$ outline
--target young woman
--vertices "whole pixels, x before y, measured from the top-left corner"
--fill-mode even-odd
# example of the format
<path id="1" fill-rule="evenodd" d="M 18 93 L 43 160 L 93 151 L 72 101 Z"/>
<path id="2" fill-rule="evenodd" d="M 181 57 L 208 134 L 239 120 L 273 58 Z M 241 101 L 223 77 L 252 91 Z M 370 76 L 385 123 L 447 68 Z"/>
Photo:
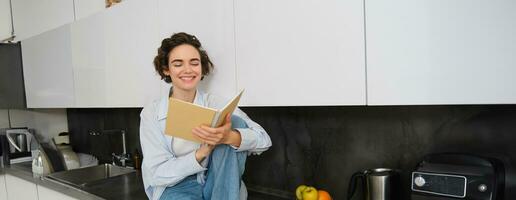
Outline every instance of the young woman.
<path id="1" fill-rule="evenodd" d="M 141 113 L 140 136 L 143 154 L 142 175 L 146 193 L 150 199 L 197 200 L 234 200 L 247 198 L 247 193 L 241 179 L 245 166 L 246 157 L 250 154 L 258 154 L 268 149 L 271 145 L 270 137 L 262 127 L 250 119 L 244 112 L 237 108 L 231 116 L 227 116 L 224 124 L 219 127 L 213 128 L 201 125 L 193 129 L 191 133 L 200 139 L 204 143 L 200 144 L 169 136 L 164 134 L 165 124 L 168 108 L 168 101 L 170 97 L 212 108 L 222 108 L 227 101 L 216 96 L 200 91 L 198 87 L 201 80 L 210 73 L 213 67 L 212 63 L 196 37 L 186 33 L 177 33 L 163 40 L 154 61 L 155 70 L 165 82 L 172 84 L 169 94 L 162 97 L 144 108 Z"/>

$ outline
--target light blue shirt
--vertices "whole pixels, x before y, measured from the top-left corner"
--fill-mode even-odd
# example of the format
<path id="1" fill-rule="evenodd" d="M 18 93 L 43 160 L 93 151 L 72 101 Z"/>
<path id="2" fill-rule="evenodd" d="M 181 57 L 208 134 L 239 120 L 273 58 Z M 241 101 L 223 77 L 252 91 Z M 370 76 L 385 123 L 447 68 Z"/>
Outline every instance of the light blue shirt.
<path id="1" fill-rule="evenodd" d="M 142 171 L 142 175 L 146 194 L 151 200 L 159 199 L 166 187 L 173 186 L 190 175 L 197 174 L 197 181 L 204 182 L 205 177 L 203 172 L 207 169 L 197 162 L 194 151 L 182 156 L 176 156 L 172 148 L 174 138 L 164 134 L 166 117 L 167 117 L 169 95 L 168 94 L 163 96 L 159 99 L 144 107 L 140 115 L 141 119 L 140 128 L 140 140 L 143 152 Z M 264 129 L 258 124 L 250 119 L 244 112 L 237 108 L 233 114 L 238 116 L 244 120 L 249 128 L 241 129 L 236 129 L 240 132 L 242 140 L 240 146 L 235 150 L 240 151 L 247 151 L 251 154 L 259 154 L 269 148 L 272 144 L 270 138 Z M 193 103 L 199 105 L 217 109 L 221 108 L 228 102 L 216 96 L 197 90 L 195 98 Z"/>

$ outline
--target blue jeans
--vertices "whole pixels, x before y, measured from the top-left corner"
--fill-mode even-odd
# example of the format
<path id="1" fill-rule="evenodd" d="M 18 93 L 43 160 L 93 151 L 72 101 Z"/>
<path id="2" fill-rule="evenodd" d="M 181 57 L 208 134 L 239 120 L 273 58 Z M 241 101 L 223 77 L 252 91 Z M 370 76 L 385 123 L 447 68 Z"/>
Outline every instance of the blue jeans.
<path id="1" fill-rule="evenodd" d="M 245 164 L 247 156 L 247 152 L 236 152 L 230 145 L 217 145 L 208 158 L 209 160 L 205 184 L 201 185 L 196 179 L 197 178 L 196 174 L 187 177 L 177 184 L 171 187 L 167 187 L 159 199 L 161 200 L 239 200 L 240 196 L 241 176 L 243 175 L 245 168 Z M 231 119 L 232 121 L 232 128 L 246 128 L 248 127 L 244 120 L 237 116 L 233 115 Z"/>

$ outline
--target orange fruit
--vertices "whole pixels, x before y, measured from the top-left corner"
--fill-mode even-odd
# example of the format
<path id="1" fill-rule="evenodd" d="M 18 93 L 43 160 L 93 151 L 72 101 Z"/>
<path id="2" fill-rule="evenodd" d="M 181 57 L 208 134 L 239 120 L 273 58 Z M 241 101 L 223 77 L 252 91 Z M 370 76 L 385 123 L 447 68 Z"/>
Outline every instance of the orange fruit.
<path id="1" fill-rule="evenodd" d="M 326 191 L 322 190 L 318 190 L 318 200 L 332 200 L 332 198 L 330 194 Z"/>

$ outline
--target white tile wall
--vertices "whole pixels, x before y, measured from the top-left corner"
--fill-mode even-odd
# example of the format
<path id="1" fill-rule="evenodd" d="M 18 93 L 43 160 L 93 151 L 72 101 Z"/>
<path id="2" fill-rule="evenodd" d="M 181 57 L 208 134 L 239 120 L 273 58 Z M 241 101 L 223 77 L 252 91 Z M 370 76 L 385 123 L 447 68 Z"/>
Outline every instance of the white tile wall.
<path id="1" fill-rule="evenodd" d="M 32 128 L 34 127 L 33 124 L 34 121 L 32 113 L 30 110 L 23 110 L 9 109 L 10 113 L 11 127 L 25 127 Z"/>
<path id="2" fill-rule="evenodd" d="M 9 127 L 8 118 L 8 113 L 6 109 L 0 109 L 0 128 L 7 128 Z"/>
<path id="3" fill-rule="evenodd" d="M 12 109 L 8 111 L 10 111 L 11 123 L 11 127 L 27 127 L 35 130 L 37 134 L 43 136 L 44 142 L 48 141 L 49 139 L 58 135 L 58 133 L 68 131 L 67 117 L 66 113 L 66 109 L 36 109 L 20 110 Z M 0 128 L 9 128 L 7 110 L 3 109 L 4 110 L 0 110 Z"/>

